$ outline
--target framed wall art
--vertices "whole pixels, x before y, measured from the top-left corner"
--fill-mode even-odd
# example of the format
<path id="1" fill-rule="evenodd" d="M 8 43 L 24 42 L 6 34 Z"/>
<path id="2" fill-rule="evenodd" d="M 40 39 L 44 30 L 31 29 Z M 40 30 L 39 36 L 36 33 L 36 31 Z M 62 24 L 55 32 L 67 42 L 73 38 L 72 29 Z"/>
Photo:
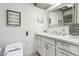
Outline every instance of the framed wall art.
<path id="1" fill-rule="evenodd" d="M 8 10 L 7 11 L 7 25 L 17 26 L 21 26 L 21 13 L 16 11 Z"/>

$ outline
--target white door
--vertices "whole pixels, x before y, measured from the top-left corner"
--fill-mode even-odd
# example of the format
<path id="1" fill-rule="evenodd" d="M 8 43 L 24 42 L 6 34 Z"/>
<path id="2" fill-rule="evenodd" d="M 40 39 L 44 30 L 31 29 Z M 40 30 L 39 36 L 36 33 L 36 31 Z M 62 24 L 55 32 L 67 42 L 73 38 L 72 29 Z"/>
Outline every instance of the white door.
<path id="1" fill-rule="evenodd" d="M 47 56 L 55 56 L 55 46 L 48 44 L 47 45 Z"/>

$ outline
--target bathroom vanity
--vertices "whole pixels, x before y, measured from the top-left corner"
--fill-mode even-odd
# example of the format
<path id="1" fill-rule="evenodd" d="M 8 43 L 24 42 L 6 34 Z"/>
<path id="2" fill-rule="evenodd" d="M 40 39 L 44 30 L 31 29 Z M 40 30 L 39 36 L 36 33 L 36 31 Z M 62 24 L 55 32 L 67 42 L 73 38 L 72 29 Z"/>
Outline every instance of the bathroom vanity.
<path id="1" fill-rule="evenodd" d="M 79 21 L 77 12 L 78 13 L 79 12 L 78 9 L 79 5 L 77 4 L 68 4 L 70 5 L 66 4 L 68 5 L 61 5 L 64 7 L 56 9 L 53 11 L 54 10 L 49 11 L 49 27 L 48 25 L 49 28 L 48 33 L 44 32 L 40 33 L 36 33 L 35 37 L 37 41 L 36 40 L 37 44 L 36 49 L 39 54 L 43 56 L 79 56 L 79 41 L 79 37 L 78 38 L 74 36 L 78 35 L 76 36 L 79 36 L 79 26 L 78 20 Z M 65 25 L 70 26 L 68 27 L 64 27 Z M 70 6 L 70 8 L 67 7 Z M 73 35 L 73 36 L 69 36 L 72 35 Z M 66 9 L 63 9 L 64 8 Z"/>
<path id="2" fill-rule="evenodd" d="M 37 42 L 36 46 L 37 44 L 36 48 L 37 52 L 42 56 L 78 56 L 79 54 L 79 39 L 78 38 L 74 38 L 69 36 L 64 37 L 66 36 L 60 36 L 47 33 L 36 33 L 35 37 L 37 41 Z"/>

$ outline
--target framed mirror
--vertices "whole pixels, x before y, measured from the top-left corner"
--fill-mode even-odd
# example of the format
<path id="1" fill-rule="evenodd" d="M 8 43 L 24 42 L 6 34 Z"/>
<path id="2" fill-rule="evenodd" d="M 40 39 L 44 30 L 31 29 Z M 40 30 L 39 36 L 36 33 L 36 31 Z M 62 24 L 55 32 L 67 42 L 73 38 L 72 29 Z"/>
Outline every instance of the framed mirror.
<path id="1" fill-rule="evenodd" d="M 73 3 L 62 3 L 61 5 L 57 6 L 55 7 L 57 8 L 55 8 L 50 11 L 48 11 L 49 15 L 49 22 L 52 22 L 48 24 L 50 25 L 48 26 L 61 26 L 73 24 L 75 21 L 75 4 Z"/>

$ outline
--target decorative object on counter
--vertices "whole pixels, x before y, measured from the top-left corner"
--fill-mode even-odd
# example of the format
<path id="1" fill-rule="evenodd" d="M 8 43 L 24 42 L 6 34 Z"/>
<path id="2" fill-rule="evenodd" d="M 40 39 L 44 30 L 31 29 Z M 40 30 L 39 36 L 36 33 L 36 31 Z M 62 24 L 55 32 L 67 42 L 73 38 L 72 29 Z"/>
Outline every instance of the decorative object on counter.
<path id="1" fill-rule="evenodd" d="M 44 32 L 47 32 L 45 29 Z"/>
<path id="2" fill-rule="evenodd" d="M 7 11 L 7 25 L 17 26 L 21 26 L 21 13 L 16 11 L 8 10 Z"/>
<path id="3" fill-rule="evenodd" d="M 44 23 L 44 18 L 40 16 L 40 18 L 39 16 L 37 20 L 38 22 L 39 23 Z"/>

